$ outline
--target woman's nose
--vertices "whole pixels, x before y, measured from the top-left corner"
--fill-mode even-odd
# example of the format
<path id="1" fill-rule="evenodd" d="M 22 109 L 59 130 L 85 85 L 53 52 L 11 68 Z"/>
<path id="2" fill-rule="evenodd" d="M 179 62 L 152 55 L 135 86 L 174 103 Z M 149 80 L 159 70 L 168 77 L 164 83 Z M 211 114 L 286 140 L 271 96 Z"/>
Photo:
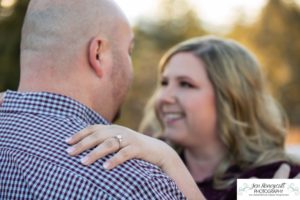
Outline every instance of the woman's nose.
<path id="1" fill-rule="evenodd" d="M 161 89 L 159 94 L 157 98 L 158 98 L 159 102 L 164 103 L 166 103 L 171 104 L 176 102 L 176 93 L 175 89 L 171 86 L 167 86 Z"/>

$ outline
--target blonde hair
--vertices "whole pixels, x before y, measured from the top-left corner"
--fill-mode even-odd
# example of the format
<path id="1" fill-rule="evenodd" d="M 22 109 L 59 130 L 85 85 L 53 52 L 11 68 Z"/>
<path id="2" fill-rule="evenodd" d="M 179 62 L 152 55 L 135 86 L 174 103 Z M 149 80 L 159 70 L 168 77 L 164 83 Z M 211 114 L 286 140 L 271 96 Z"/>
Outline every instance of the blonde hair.
<path id="1" fill-rule="evenodd" d="M 144 110 L 144 114 L 141 122 L 139 126 L 139 131 L 147 135 L 157 138 L 163 138 L 162 131 L 161 123 L 159 121 L 156 115 L 154 107 L 155 103 L 156 97 L 157 92 L 154 92 L 154 93 L 150 98 L 147 103 Z"/>
<path id="2" fill-rule="evenodd" d="M 235 177 L 226 180 L 226 173 L 232 164 L 236 165 L 243 171 L 278 160 L 290 160 L 284 152 L 285 139 L 287 124 L 287 119 L 275 101 L 267 90 L 265 80 L 259 65 L 257 61 L 253 55 L 238 43 L 232 40 L 213 37 L 202 37 L 188 40 L 177 45 L 168 51 L 161 60 L 160 65 L 160 73 L 162 73 L 170 59 L 176 54 L 183 52 L 189 52 L 201 60 L 205 65 L 208 76 L 214 89 L 216 101 L 217 115 L 217 131 L 219 138 L 227 149 L 226 154 L 214 175 L 214 184 L 216 188 L 225 188 L 235 181 Z"/>

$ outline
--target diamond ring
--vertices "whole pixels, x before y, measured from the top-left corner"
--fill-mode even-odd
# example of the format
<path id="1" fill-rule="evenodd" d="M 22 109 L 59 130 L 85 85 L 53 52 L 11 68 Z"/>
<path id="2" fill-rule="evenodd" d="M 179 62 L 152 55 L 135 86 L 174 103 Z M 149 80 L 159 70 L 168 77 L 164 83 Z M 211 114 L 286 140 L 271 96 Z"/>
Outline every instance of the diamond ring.
<path id="1" fill-rule="evenodd" d="M 119 145 L 119 149 L 118 147 L 119 150 L 122 146 L 122 143 L 123 139 L 122 135 L 117 135 L 112 137 L 114 138 L 118 141 Z"/>

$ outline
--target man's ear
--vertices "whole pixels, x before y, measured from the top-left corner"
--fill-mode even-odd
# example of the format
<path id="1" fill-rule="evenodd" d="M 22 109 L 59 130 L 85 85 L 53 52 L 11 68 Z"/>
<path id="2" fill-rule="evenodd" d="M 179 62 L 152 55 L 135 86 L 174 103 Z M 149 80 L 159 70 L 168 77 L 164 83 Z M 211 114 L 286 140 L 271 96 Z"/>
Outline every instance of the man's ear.
<path id="1" fill-rule="evenodd" d="M 102 77 L 103 75 L 102 58 L 103 42 L 100 37 L 96 37 L 92 39 L 89 45 L 89 53 L 88 57 L 90 65 L 95 72 L 98 77 Z"/>

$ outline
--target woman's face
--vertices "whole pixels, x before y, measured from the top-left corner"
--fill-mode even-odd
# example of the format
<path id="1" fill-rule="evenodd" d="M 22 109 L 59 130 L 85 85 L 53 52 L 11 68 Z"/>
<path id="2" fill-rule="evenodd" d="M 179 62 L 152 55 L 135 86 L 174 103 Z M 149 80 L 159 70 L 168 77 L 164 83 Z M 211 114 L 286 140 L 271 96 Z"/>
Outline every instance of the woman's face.
<path id="1" fill-rule="evenodd" d="M 214 90 L 206 72 L 205 67 L 203 62 L 192 54 L 183 52 L 174 55 L 167 64 L 161 76 L 161 83 L 156 102 L 155 107 L 159 117 L 163 124 L 164 128 L 164 135 L 173 142 L 186 147 L 191 146 L 208 145 L 218 140 L 216 133 L 216 120 L 217 122 Z"/>

